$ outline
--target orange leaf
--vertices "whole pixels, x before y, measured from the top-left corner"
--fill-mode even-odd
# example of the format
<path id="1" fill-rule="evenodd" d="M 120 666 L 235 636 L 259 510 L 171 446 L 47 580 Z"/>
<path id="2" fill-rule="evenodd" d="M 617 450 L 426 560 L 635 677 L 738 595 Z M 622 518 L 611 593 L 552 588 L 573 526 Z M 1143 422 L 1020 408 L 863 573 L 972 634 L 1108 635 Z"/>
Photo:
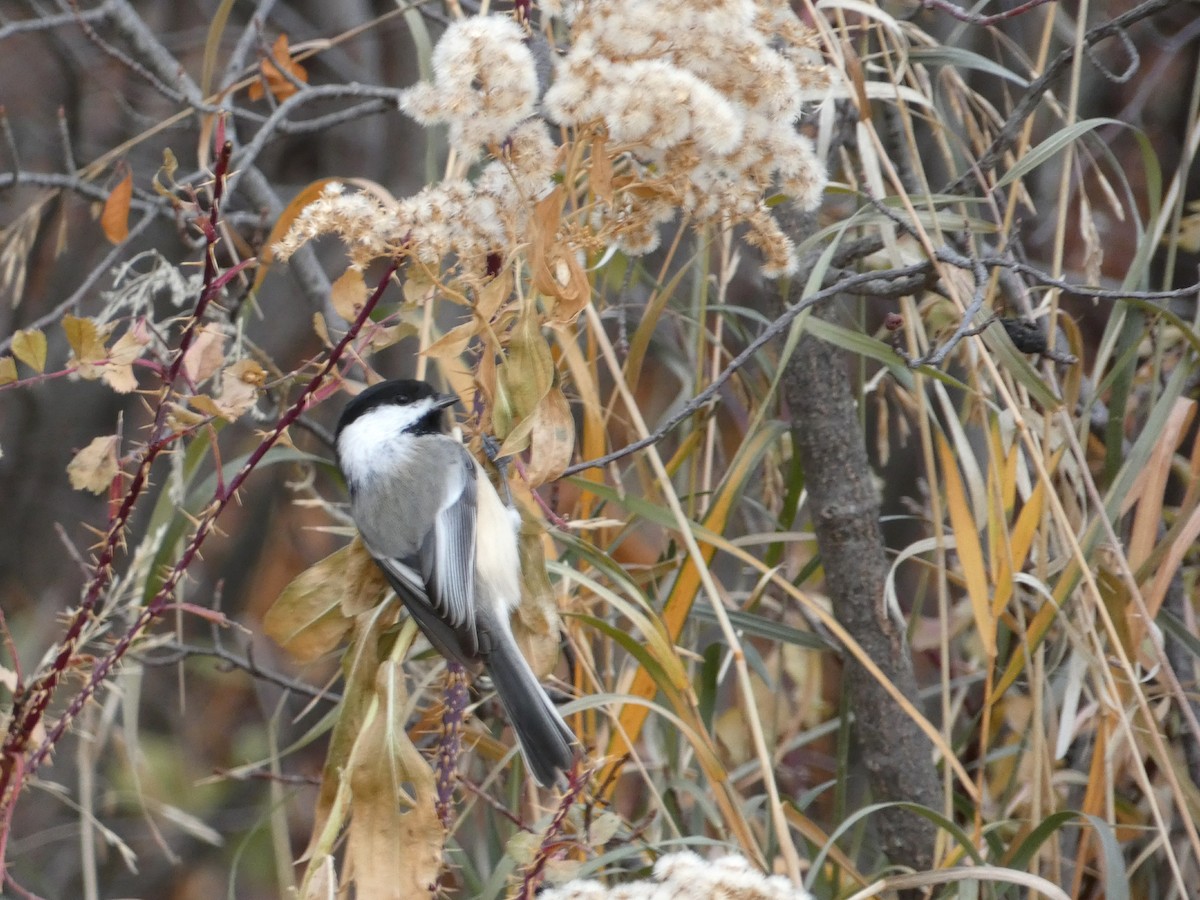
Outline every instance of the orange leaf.
<path id="1" fill-rule="evenodd" d="M 294 221 L 305 207 L 317 199 L 328 184 L 336 179 L 326 178 L 312 182 L 300 191 L 288 204 L 280 214 L 263 244 L 263 251 L 260 256 L 260 265 L 256 271 L 253 290 L 257 291 L 265 278 L 273 260 L 273 252 L 271 248 L 286 235 Z"/>
<path id="2" fill-rule="evenodd" d="M 339 278 L 335 280 L 331 287 L 331 303 L 340 317 L 348 322 L 353 322 L 367 299 L 369 291 L 360 270 L 348 268 Z"/>
<path id="3" fill-rule="evenodd" d="M 283 72 L 290 74 L 295 80 L 306 83 L 308 79 L 306 69 L 291 58 L 287 35 L 280 34 L 273 45 L 271 58 L 261 59 L 260 67 L 263 79 L 250 84 L 248 95 L 251 100 L 261 100 L 265 95 L 262 81 L 265 80 L 267 87 L 278 102 L 284 100 L 298 92 L 298 88 Z"/>
<path id="4" fill-rule="evenodd" d="M 105 202 L 100 220 L 101 227 L 108 240 L 114 244 L 120 244 L 128 237 L 128 220 L 132 196 L 132 175 L 128 172 L 111 192 Z"/>

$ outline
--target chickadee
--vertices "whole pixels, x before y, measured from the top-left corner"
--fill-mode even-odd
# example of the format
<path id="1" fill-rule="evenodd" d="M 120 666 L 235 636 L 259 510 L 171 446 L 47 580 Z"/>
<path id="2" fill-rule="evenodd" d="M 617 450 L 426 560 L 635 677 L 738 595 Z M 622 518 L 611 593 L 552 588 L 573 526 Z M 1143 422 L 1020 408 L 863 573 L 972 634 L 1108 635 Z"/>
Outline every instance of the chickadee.
<path id="1" fill-rule="evenodd" d="M 509 617 L 521 600 L 521 577 L 514 512 L 503 503 L 482 468 L 461 442 L 445 432 L 443 411 L 458 399 L 452 395 L 439 395 L 425 381 L 395 380 L 373 385 L 347 403 L 336 428 L 337 457 L 350 492 L 352 514 L 365 545 L 428 639 L 444 656 L 470 667 L 483 663 L 517 736 L 530 772 L 541 786 L 573 767 L 575 739 L 526 662 L 513 637 Z"/>

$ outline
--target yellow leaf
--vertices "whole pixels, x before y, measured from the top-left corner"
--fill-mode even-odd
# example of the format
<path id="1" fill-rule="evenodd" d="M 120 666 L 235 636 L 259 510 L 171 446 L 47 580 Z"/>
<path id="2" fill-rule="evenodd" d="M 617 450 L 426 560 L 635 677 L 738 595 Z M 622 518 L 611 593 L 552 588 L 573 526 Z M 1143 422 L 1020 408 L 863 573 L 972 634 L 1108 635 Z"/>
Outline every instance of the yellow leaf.
<path id="1" fill-rule="evenodd" d="M 561 246 L 553 251 L 550 263 L 550 271 L 553 278 L 555 287 L 553 295 L 556 299 L 551 317 L 554 322 L 566 324 L 575 320 L 584 308 L 590 297 L 591 287 L 584 270 L 577 256 L 570 248 Z"/>
<path id="2" fill-rule="evenodd" d="M 263 624 L 265 633 L 299 662 L 306 663 L 314 661 L 337 647 L 351 627 L 353 619 L 344 613 L 341 606 L 345 564 L 349 557 L 351 545 L 347 545 L 311 566 L 292 580 L 264 615 Z"/>
<path id="3" fill-rule="evenodd" d="M 1004 474 L 1000 466 L 994 465 L 988 468 L 987 477 L 988 482 L 986 515 L 987 521 L 988 557 L 991 563 L 994 586 L 991 601 L 992 616 L 999 616 L 1011 596 L 1013 587 L 1013 563 L 1007 527 L 1007 509 L 1003 500 L 1004 486 L 1002 482 Z M 989 449 L 990 459 L 998 461 L 1004 459 L 997 422 L 993 418 L 989 432 Z M 1016 446 L 1010 456 L 1015 456 Z"/>
<path id="4" fill-rule="evenodd" d="M 546 676 L 555 668 L 559 657 L 561 624 L 555 592 L 547 574 L 543 528 L 540 510 L 530 514 L 530 509 L 537 509 L 530 486 L 522 480 L 511 484 L 515 500 L 527 513 L 521 516 L 521 526 L 518 543 L 522 575 L 522 595 L 521 602 L 512 618 L 513 634 L 523 654 L 538 678 Z"/>
<path id="5" fill-rule="evenodd" d="M 402 293 L 406 304 L 422 305 L 433 296 L 436 286 L 427 273 L 423 268 L 411 267 L 402 287 Z"/>
<path id="6" fill-rule="evenodd" d="M 515 426 L 532 413 L 553 385 L 554 364 L 550 349 L 542 334 L 535 306 L 531 301 L 522 314 L 512 332 L 505 357 L 497 372 L 497 390 L 493 412 L 493 424 L 496 435 L 503 440 Z"/>
<path id="7" fill-rule="evenodd" d="M 178 169 L 178 161 L 170 148 L 163 148 L 163 163 L 152 179 L 152 187 L 159 196 L 174 200 L 174 196 L 175 174 Z"/>
<path id="8" fill-rule="evenodd" d="M 378 605 L 390 588 L 380 568 L 367 550 L 360 537 L 356 536 L 348 546 L 347 555 L 341 565 L 342 576 L 341 607 L 343 613 L 348 616 L 354 616 L 367 611 Z"/>
<path id="9" fill-rule="evenodd" d="M 64 332 L 74 357 L 73 361 L 81 377 L 88 379 L 97 379 L 103 374 L 95 364 L 107 358 L 107 352 L 104 346 L 104 341 L 107 337 L 108 329 L 102 329 L 91 319 L 66 315 L 62 321 Z"/>
<path id="10" fill-rule="evenodd" d="M 352 619 L 352 635 L 342 659 L 343 679 L 342 699 L 328 743 L 319 790 L 313 812 L 313 822 L 308 845 L 301 858 L 311 861 L 303 882 L 307 884 L 324 857 L 335 851 L 350 805 L 349 768 L 354 750 L 360 736 L 368 726 L 373 707 L 378 708 L 375 687 L 377 673 L 382 660 L 380 651 L 384 648 L 383 635 L 395 623 L 397 604 L 378 604 L 375 608 Z M 400 659 L 415 635 L 415 624 L 410 628 L 406 625 L 391 646 L 393 654 Z"/>
<path id="11" fill-rule="evenodd" d="M 592 190 L 597 199 L 611 206 L 613 199 L 613 168 L 612 159 L 606 151 L 605 146 L 606 142 L 604 136 L 597 136 L 592 142 L 589 163 L 589 183 Z"/>
<path id="12" fill-rule="evenodd" d="M 1180 218 L 1179 230 L 1175 235 L 1179 248 L 1185 252 L 1194 253 L 1200 250 L 1200 213 L 1195 213 Z M 1161 242 L 1168 243 L 1171 239 L 1172 235 L 1164 235 Z"/>
<path id="13" fill-rule="evenodd" d="M 558 240 L 558 231 L 561 219 L 564 190 L 560 184 L 545 198 L 537 202 L 529 224 L 528 264 L 535 290 L 545 295 L 554 296 L 557 290 L 557 285 L 550 271 L 548 264 L 551 258 L 551 253 Z"/>
<path id="14" fill-rule="evenodd" d="M 122 243 L 128 236 L 128 220 L 132 195 L 132 175 L 128 172 L 111 192 L 105 201 L 100 220 L 101 227 L 107 239 L 114 244 Z"/>
<path id="15" fill-rule="evenodd" d="M 372 351 L 377 352 L 392 346 L 409 337 L 415 337 L 419 335 L 419 329 L 413 324 L 406 322 L 401 322 L 394 325 L 373 329 L 371 333 L 370 344 Z"/>
<path id="16" fill-rule="evenodd" d="M 509 430 L 500 448 L 498 455 L 503 458 L 514 456 L 523 452 L 529 447 L 530 439 L 535 423 L 535 415 L 531 415 L 524 418 Z"/>
<path id="17" fill-rule="evenodd" d="M 1020 571 L 1024 566 L 1041 520 L 1045 501 L 1045 486 L 1043 481 L 1039 479 L 1019 514 L 1010 534 L 1010 550 L 1015 571 Z M 1054 472 L 1054 463 L 1047 469 Z M 1063 451 L 1059 450 L 1059 458 Z"/>
<path id="18" fill-rule="evenodd" d="M 187 398 L 188 404 L 208 417 L 225 418 L 225 416 L 215 400 L 210 396 L 206 394 L 197 394 Z"/>
<path id="19" fill-rule="evenodd" d="M 312 319 L 314 332 L 319 338 L 324 346 L 328 348 L 332 346 L 326 321 L 322 313 L 314 312 Z"/>
<path id="20" fill-rule="evenodd" d="M 349 268 L 332 285 L 331 296 L 332 305 L 338 314 L 348 322 L 353 322 L 357 317 L 368 296 L 368 290 L 361 271 L 353 268 Z"/>
<path id="21" fill-rule="evenodd" d="M 520 867 L 528 866 L 535 858 L 544 837 L 532 831 L 518 830 L 505 844 L 505 855 L 509 857 Z"/>
<path id="22" fill-rule="evenodd" d="M 1189 432 L 1197 405 L 1195 401 L 1187 398 L 1177 398 L 1173 405 L 1147 461 L 1129 492 L 1129 497 L 1137 499 L 1137 508 L 1134 515 L 1126 552 L 1130 566 L 1136 570 L 1148 560 L 1157 543 L 1158 536 L 1163 520 L 1163 505 L 1173 457 L 1180 442 Z"/>
<path id="23" fill-rule="evenodd" d="M 484 321 L 492 321 L 504 302 L 511 296 L 514 284 L 514 277 L 512 267 L 506 267 L 485 285 L 476 291 L 474 308 L 477 315 Z"/>
<path id="24" fill-rule="evenodd" d="M 949 446 L 939 433 L 937 443 L 946 494 L 946 503 L 956 541 L 956 549 L 962 568 L 977 627 L 985 651 L 993 660 L 997 654 L 996 637 L 996 621 L 993 615 L 989 596 L 987 572 L 977 530 L 957 465 Z"/>
<path id="25" fill-rule="evenodd" d="M 45 334 L 38 330 L 23 330 L 17 332 L 13 335 L 11 347 L 14 356 L 38 373 L 44 372 L 47 353 L 47 342 Z"/>
<path id="26" fill-rule="evenodd" d="M 218 415 L 214 407 L 212 411 L 206 411 L 205 416 L 193 412 L 185 406 L 179 403 L 172 403 L 170 409 L 167 420 L 172 433 L 178 434 L 202 424 L 207 416 L 213 416 Z M 207 401 L 211 404 L 211 398 L 203 397 Z M 189 398 L 190 401 L 197 398 Z"/>
<path id="27" fill-rule="evenodd" d="M 107 490 L 118 472 L 117 451 L 118 438 L 114 435 L 94 438 L 88 446 L 78 451 L 66 468 L 73 489 L 89 491 L 96 494 L 102 494 Z"/>
<path id="28" fill-rule="evenodd" d="M 431 344 L 423 351 L 424 355 L 434 358 L 447 358 L 459 356 L 466 348 L 470 341 L 479 330 L 480 324 L 477 320 L 473 319 L 453 328 Z"/>
<path id="29" fill-rule="evenodd" d="M 15 360 L 10 356 L 0 357 L 0 385 L 12 383 L 18 380 L 18 377 Z"/>

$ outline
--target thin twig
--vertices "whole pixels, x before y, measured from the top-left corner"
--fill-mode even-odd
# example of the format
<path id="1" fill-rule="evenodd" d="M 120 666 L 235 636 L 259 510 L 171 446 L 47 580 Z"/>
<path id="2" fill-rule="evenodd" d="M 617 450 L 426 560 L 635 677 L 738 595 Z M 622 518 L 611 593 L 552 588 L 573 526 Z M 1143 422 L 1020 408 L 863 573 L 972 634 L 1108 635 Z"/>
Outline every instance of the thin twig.
<path id="1" fill-rule="evenodd" d="M 98 280 L 110 271 L 117 261 L 142 234 L 157 217 L 153 212 L 147 212 L 130 229 L 124 240 L 112 248 L 99 263 L 89 269 L 83 281 L 70 296 L 58 304 L 50 311 L 24 326 L 26 330 L 31 329 L 40 330 L 61 321 L 63 315 L 69 312 L 77 312 L 80 304 Z M 0 340 L 0 353 L 6 352 L 11 345 L 15 335 L 10 335 Z"/>
<path id="2" fill-rule="evenodd" d="M 138 60 L 103 39 L 87 20 L 80 16 L 77 20 L 82 32 L 97 48 L 145 81 L 170 101 L 179 102 L 190 96 L 186 87 L 188 81 L 177 61 L 154 38 L 143 20 L 127 6 L 124 0 L 109 0 L 107 17 L 130 41 L 137 52 Z M 163 67 L 174 68 L 174 75 L 185 87 L 183 91 L 171 87 L 167 82 L 172 76 L 168 73 L 165 78 L 147 68 L 140 60 Z M 190 97 L 199 100 L 199 93 L 193 83 Z M 68 0 L 77 14 L 80 12 L 77 0 Z"/>
<path id="3" fill-rule="evenodd" d="M 114 0 L 107 0 L 98 6 L 87 10 L 43 16 L 36 18 L 7 24 L 0 28 L 0 41 L 18 34 L 50 30 L 58 27 L 76 25 L 81 21 L 89 23 L 106 17 Z"/>
<path id="4" fill-rule="evenodd" d="M 244 145 L 235 155 L 234 164 L 240 172 L 253 165 L 259 155 L 274 135 L 279 122 L 283 121 L 291 111 L 305 104 L 319 99 L 356 97 L 376 99 L 398 102 L 401 93 L 400 89 L 378 86 L 351 84 L 313 86 L 305 91 L 294 94 L 280 103 L 251 141 Z M 235 189 L 240 176 L 236 172 L 231 178 L 231 190 Z"/>
<path id="5" fill-rule="evenodd" d="M 1050 2 L 1050 0 L 1030 0 L 1004 12 L 986 16 L 975 13 L 958 6 L 948 0 L 922 0 L 922 4 L 925 8 L 941 11 L 960 21 L 970 24 L 985 27 L 995 25 L 1001 22 L 1027 13 L 1038 7 Z"/>
<path id="6" fill-rule="evenodd" d="M 88 178 L 75 174 L 45 173 L 23 171 L 0 172 L 0 189 L 23 185 L 57 188 L 69 190 L 93 200 L 102 201 L 106 200 L 110 191 Z M 170 214 L 167 204 L 136 190 L 129 206 L 134 210 L 157 213 L 164 215 Z"/>
<path id="7" fill-rule="evenodd" d="M 312 685 L 259 665 L 250 655 L 241 656 L 220 645 L 204 646 L 180 642 L 165 645 L 165 655 L 137 654 L 138 661 L 147 667 L 160 667 L 173 666 L 184 660 L 195 657 L 216 659 L 231 668 L 243 671 L 255 678 L 275 685 L 289 691 L 317 700 L 327 700 L 335 704 L 341 701 L 341 694 L 317 688 Z"/>
<path id="8" fill-rule="evenodd" d="M 7 112 L 6 108 L 0 104 L 0 131 L 3 135 L 5 143 L 8 148 L 12 163 L 15 176 L 19 176 L 21 171 L 20 157 L 15 138 Z"/>
<path id="9" fill-rule="evenodd" d="M 67 173 L 72 173 L 76 171 L 77 167 L 73 151 L 67 119 L 64 107 L 59 106 L 57 113 L 57 119 L 64 160 L 64 168 Z"/>
<path id="10" fill-rule="evenodd" d="M 260 30 L 267 21 L 277 0 L 259 0 L 258 5 L 245 26 L 227 60 L 225 71 L 220 85 L 225 88 L 237 81 L 245 65 L 245 59 L 256 42 Z"/>
<path id="11" fill-rule="evenodd" d="M 564 470 L 563 475 L 568 476 L 592 468 L 601 467 L 657 443 L 676 426 L 694 414 L 715 397 L 734 374 L 752 358 L 760 349 L 789 328 L 793 320 L 801 313 L 844 292 L 875 280 L 904 279 L 923 274 L 928 269 L 928 263 L 923 262 L 908 266 L 884 270 L 854 274 L 839 280 L 835 284 L 818 291 L 791 307 L 771 324 L 736 356 L 729 363 L 706 388 L 686 403 L 652 433 L 602 457 L 573 464 Z"/>
<path id="12" fill-rule="evenodd" d="M 1043 96 L 1057 79 L 1073 62 L 1075 47 L 1068 47 L 1048 65 L 1042 75 L 1029 86 L 1008 117 L 990 146 L 971 169 L 956 179 L 942 191 L 948 194 L 961 194 L 967 191 L 976 173 L 985 173 L 996 167 L 1018 138 L 1025 121 L 1037 108 Z M 1084 35 L 1083 45 L 1090 46 L 1123 31 L 1135 23 L 1177 5 L 1177 0 L 1147 0 L 1149 1 L 1092 28 Z"/>

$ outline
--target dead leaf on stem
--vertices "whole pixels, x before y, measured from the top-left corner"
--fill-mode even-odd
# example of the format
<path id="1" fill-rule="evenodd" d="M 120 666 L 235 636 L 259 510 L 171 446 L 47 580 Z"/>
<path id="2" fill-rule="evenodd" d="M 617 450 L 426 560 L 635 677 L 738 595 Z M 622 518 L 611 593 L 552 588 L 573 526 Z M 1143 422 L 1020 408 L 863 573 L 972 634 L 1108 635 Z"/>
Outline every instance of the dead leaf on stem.
<path id="1" fill-rule="evenodd" d="M 96 364 L 107 359 L 108 353 L 104 345 L 110 330 L 100 326 L 92 319 L 67 315 L 62 319 L 62 326 L 73 356 L 73 363 L 77 368 L 78 374 L 85 379 L 94 380 L 103 376 L 102 367 Z"/>
<path id="2" fill-rule="evenodd" d="M 356 885 L 358 896 L 394 900 L 430 896 L 437 879 L 442 854 L 443 830 L 435 808 L 436 787 L 433 772 L 406 734 L 404 716 L 408 703 L 404 672 L 399 662 L 389 659 L 380 665 L 375 678 L 376 709 L 360 733 L 352 750 L 348 773 L 351 797 L 351 815 L 348 832 L 347 865 Z"/>
<path id="3" fill-rule="evenodd" d="M 493 427 L 497 436 L 505 441 L 517 425 L 531 415 L 552 387 L 554 375 L 554 363 L 550 348 L 542 333 L 535 304 L 529 302 L 514 327 L 507 348 L 504 361 L 497 369 L 495 404 L 493 410 Z"/>
<path id="4" fill-rule="evenodd" d="M 44 371 L 47 354 L 47 341 L 44 333 L 39 330 L 32 329 L 19 331 L 14 334 L 11 345 L 12 352 L 15 357 L 39 374 Z"/>
<path id="5" fill-rule="evenodd" d="M 264 82 L 277 101 L 283 101 L 299 91 L 298 87 L 282 73 L 286 72 L 299 82 L 307 83 L 308 75 L 303 66 L 291 58 L 287 34 L 280 34 L 272 46 L 271 57 L 261 59 L 260 66 L 262 78 L 251 83 L 248 90 L 248 95 L 251 100 L 259 100 L 265 98 Z"/>
<path id="6" fill-rule="evenodd" d="M 119 471 L 117 455 L 118 439 L 115 435 L 96 437 L 75 455 L 66 468 L 73 489 L 89 491 L 96 494 L 102 494 L 107 490 Z"/>

